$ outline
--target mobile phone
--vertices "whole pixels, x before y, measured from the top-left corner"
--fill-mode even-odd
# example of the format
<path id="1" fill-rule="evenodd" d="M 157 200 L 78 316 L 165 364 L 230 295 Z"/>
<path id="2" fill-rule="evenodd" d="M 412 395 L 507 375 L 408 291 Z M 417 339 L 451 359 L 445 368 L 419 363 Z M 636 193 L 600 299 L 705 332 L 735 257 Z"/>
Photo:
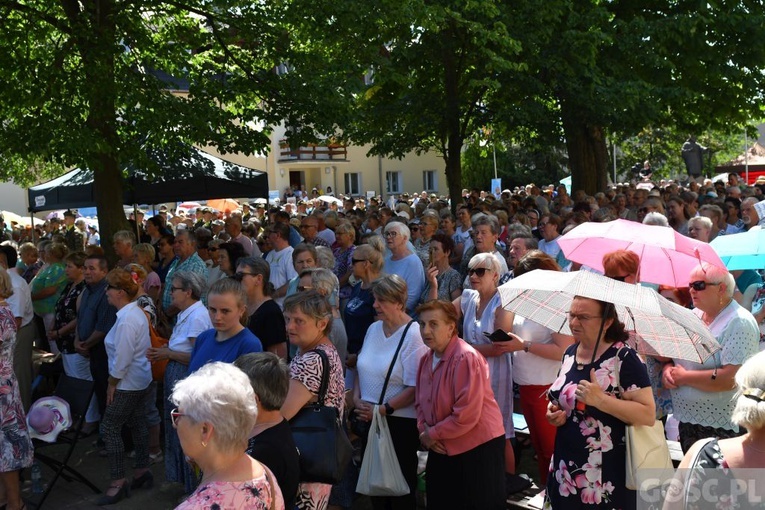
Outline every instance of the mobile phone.
<path id="1" fill-rule="evenodd" d="M 484 332 L 483 334 L 493 342 L 503 342 L 512 341 L 514 338 L 501 329 L 497 329 L 492 333 Z"/>

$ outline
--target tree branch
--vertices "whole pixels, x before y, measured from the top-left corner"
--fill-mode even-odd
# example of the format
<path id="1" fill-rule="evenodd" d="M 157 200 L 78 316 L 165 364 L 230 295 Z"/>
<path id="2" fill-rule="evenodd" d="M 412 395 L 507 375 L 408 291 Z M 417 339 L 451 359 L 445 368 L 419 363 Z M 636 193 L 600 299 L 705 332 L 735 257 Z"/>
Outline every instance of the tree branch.
<path id="1" fill-rule="evenodd" d="M 40 11 L 28 5 L 10 0 L 0 0 L 0 9 L 7 9 L 7 10 L 20 12 L 47 23 L 60 31 L 69 35 L 72 35 L 71 27 L 61 22 L 61 20 L 55 17 Z"/>

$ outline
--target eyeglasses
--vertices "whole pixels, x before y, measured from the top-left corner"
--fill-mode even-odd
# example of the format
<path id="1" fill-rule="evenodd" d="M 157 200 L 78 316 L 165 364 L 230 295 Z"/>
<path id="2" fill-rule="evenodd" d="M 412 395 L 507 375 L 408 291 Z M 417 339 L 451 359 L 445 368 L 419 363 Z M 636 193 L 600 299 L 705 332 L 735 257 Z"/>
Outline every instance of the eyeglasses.
<path id="1" fill-rule="evenodd" d="M 603 317 L 601 316 L 592 316 L 580 314 L 575 314 L 569 313 L 568 316 L 568 320 L 570 324 L 575 319 L 581 322 L 585 322 L 594 319 L 599 319 Z"/>
<path id="2" fill-rule="evenodd" d="M 171 286 L 171 292 L 180 291 L 186 290 L 181 287 L 179 287 Z"/>
<path id="3" fill-rule="evenodd" d="M 484 276 L 486 272 L 491 270 L 492 269 L 482 267 L 478 268 L 469 269 L 467 273 L 471 276 L 475 274 L 476 275 L 480 278 Z"/>
<path id="4" fill-rule="evenodd" d="M 384 233 L 384 237 L 387 238 L 395 238 L 398 234 L 398 232 L 396 231 L 388 231 Z"/>
<path id="5" fill-rule="evenodd" d="M 706 290 L 707 286 L 714 285 L 720 285 L 720 282 L 716 283 L 706 282 L 702 280 L 690 282 L 689 287 L 697 291 L 701 291 Z"/>
<path id="6" fill-rule="evenodd" d="M 365 259 L 358 259 L 352 258 L 352 265 L 355 265 L 356 263 L 368 261 Z"/>
<path id="7" fill-rule="evenodd" d="M 176 408 L 171 411 L 170 415 L 171 417 L 171 421 L 174 428 L 177 428 L 177 419 L 183 416 L 187 416 L 183 413 L 179 412 L 178 408 Z"/>
<path id="8" fill-rule="evenodd" d="M 411 228 L 410 226 L 410 231 L 415 232 L 420 230 L 420 227 L 416 226 L 412 226 Z"/>
<path id="9" fill-rule="evenodd" d="M 106 288 L 108 290 L 114 289 L 115 290 L 122 290 L 121 288 L 116 286 L 110 285 L 108 284 Z"/>
<path id="10" fill-rule="evenodd" d="M 538 225 L 539 228 L 543 228 L 549 224 L 549 222 L 540 222 Z"/>
<path id="11" fill-rule="evenodd" d="M 234 278 L 239 281 L 243 280 L 245 276 L 253 276 L 253 277 L 257 276 L 256 274 L 247 272 L 237 272 L 234 274 Z"/>
<path id="12" fill-rule="evenodd" d="M 299 286 L 298 285 L 297 290 L 301 292 L 304 291 L 313 289 L 313 287 L 311 286 Z"/>

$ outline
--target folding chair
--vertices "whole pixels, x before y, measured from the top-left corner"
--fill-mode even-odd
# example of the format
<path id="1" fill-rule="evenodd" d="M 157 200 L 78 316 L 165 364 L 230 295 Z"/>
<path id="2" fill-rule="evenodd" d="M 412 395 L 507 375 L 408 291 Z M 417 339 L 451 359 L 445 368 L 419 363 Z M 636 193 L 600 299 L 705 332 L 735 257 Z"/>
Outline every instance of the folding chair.
<path id="1" fill-rule="evenodd" d="M 45 464 L 56 472 L 35 507 L 40 510 L 60 476 L 69 482 L 76 480 L 88 486 L 97 494 L 101 493 L 100 489 L 79 472 L 68 464 L 71 458 L 79 440 L 82 436 L 82 429 L 89 404 L 94 394 L 94 382 L 67 376 L 62 374 L 59 380 L 54 394 L 69 403 L 72 419 L 72 426 L 59 434 L 55 443 L 49 443 L 34 439 L 35 452 L 34 456 L 36 460 Z M 68 445 L 62 458 L 55 458 L 41 452 L 45 448 L 56 445 Z"/>

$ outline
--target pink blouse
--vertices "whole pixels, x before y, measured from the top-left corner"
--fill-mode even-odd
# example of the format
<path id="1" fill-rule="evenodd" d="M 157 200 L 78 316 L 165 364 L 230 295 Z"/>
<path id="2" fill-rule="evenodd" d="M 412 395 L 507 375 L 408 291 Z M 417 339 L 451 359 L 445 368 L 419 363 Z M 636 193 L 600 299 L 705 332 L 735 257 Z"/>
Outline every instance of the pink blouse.
<path id="1" fill-rule="evenodd" d="M 488 365 L 483 356 L 461 339 L 455 336 L 450 342 L 434 369 L 433 365 L 434 351 L 429 351 L 420 361 L 415 392 L 415 406 L 417 413 L 417 424 L 420 432 L 424 432 L 426 424 L 430 429 L 430 437 L 441 442 L 449 456 L 457 455 L 468 451 L 488 441 L 505 435 L 502 417 L 491 387 Z"/>

